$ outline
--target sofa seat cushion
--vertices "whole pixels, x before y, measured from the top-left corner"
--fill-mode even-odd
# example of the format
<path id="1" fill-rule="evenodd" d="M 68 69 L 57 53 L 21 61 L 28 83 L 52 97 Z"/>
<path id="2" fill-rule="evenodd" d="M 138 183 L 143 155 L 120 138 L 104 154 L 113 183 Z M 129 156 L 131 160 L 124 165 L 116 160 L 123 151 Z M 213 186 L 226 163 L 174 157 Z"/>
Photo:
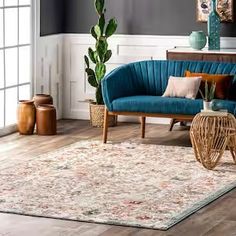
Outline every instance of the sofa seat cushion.
<path id="1" fill-rule="evenodd" d="M 112 111 L 123 112 L 140 112 L 145 113 L 168 114 L 192 115 L 195 115 L 200 112 L 203 107 L 202 103 L 202 99 L 195 99 L 195 100 L 183 98 L 173 98 L 157 96 L 151 96 L 139 95 L 141 96 L 136 96 L 124 97 L 116 99 L 112 102 Z M 235 114 L 236 110 L 236 102 L 230 101 L 220 100 L 216 100 L 217 107 L 222 109 L 226 109 L 231 113 Z"/>
<path id="2" fill-rule="evenodd" d="M 131 97 L 127 97 L 119 98 L 113 101 L 112 106 L 114 111 L 141 112 L 146 113 L 169 114 L 177 114 L 194 115 L 198 113 L 202 108 L 202 101 L 201 99 L 191 100 L 193 99 L 179 98 L 175 98 L 156 96 L 129 96 Z"/>

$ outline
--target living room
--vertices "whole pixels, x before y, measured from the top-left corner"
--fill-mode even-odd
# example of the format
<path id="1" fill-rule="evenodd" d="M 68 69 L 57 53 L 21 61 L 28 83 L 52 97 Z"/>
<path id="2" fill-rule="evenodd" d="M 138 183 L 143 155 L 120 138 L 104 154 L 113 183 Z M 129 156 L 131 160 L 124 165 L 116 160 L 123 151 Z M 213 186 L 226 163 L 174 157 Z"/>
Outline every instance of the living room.
<path id="1" fill-rule="evenodd" d="M 0 236 L 37 235 L 44 236 L 65 235 L 98 236 L 181 235 L 197 236 L 236 235 L 236 217 L 234 207 L 236 200 L 236 54 L 235 2 L 231 0 L 164 0 L 69 0 L 0 0 L 0 182 Z"/>

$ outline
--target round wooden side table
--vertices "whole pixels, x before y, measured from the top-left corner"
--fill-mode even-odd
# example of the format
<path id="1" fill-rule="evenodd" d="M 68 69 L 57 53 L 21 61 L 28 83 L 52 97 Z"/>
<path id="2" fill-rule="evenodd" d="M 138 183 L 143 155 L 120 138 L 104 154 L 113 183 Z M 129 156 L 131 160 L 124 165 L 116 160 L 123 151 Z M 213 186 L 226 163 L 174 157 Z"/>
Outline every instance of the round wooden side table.
<path id="1" fill-rule="evenodd" d="M 210 170 L 214 169 L 220 160 L 224 153 L 226 147 L 228 147 L 232 155 L 234 161 L 236 164 L 236 119 L 232 114 L 228 113 L 227 115 L 217 116 L 208 115 L 203 113 L 198 113 L 194 118 L 191 127 L 190 132 L 190 136 L 195 155 L 197 160 L 206 168 Z"/>

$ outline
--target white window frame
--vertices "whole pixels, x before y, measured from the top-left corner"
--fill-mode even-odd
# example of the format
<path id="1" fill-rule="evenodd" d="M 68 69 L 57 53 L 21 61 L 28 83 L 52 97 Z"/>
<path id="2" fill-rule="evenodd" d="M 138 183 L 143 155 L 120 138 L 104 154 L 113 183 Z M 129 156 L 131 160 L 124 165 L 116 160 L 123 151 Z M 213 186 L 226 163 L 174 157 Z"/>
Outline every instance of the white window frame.
<path id="1" fill-rule="evenodd" d="M 31 98 L 34 93 L 34 89 L 36 76 L 35 77 L 36 72 L 35 67 L 36 69 L 36 42 L 39 35 L 40 19 L 39 12 L 40 1 L 36 0 L 31 0 L 31 4 L 29 5 L 24 5 L 18 6 L 19 4 L 15 6 L 5 6 L 5 0 L 3 0 L 3 7 L 0 7 L 0 9 L 3 9 L 3 30 L 3 35 L 5 35 L 5 11 L 4 9 L 15 8 L 17 8 L 18 12 L 18 30 L 17 35 L 18 33 L 17 45 L 11 46 L 5 46 L 5 36 L 3 38 L 3 47 L 0 48 L 3 52 L 3 57 L 4 67 L 5 69 L 5 49 L 16 48 L 17 48 L 18 51 L 17 56 L 18 69 L 17 76 L 17 85 L 9 86 L 6 87 L 6 72 L 4 69 L 4 88 L 0 89 L 1 91 L 6 91 L 6 89 L 13 88 L 17 88 L 17 98 L 19 101 L 19 87 L 23 85 L 30 85 L 30 94 Z M 30 7 L 31 11 L 31 39 L 29 44 L 19 44 L 19 9 L 22 7 Z M 31 57 L 31 62 L 30 75 L 31 81 L 26 83 L 19 83 L 19 48 L 25 46 L 30 46 L 31 54 L 30 59 Z M 3 136 L 16 131 L 17 130 L 17 126 L 16 124 L 8 126 L 5 125 L 6 119 L 6 93 L 4 92 L 4 127 L 0 129 L 0 136 Z"/>

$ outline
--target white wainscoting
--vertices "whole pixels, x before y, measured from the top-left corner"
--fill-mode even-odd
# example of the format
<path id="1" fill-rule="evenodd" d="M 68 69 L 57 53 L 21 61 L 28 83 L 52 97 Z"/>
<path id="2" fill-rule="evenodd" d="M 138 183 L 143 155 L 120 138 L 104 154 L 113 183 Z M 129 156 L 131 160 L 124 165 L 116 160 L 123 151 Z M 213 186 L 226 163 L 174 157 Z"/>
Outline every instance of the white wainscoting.
<path id="1" fill-rule="evenodd" d="M 53 98 L 55 106 L 57 110 L 57 117 L 62 119 L 63 102 L 62 98 L 63 90 L 63 69 L 64 71 L 63 64 L 63 35 L 51 35 L 53 36 L 39 37 L 37 41 L 36 58 L 36 72 L 35 89 L 35 93 L 43 93 L 50 94 Z"/>
<path id="2" fill-rule="evenodd" d="M 64 60 L 65 64 L 64 77 L 64 82 L 63 117 L 77 119 L 89 119 L 89 114 L 88 105 L 84 100 L 94 98 L 94 89 L 88 84 L 84 68 L 85 70 L 84 56 L 87 52 L 89 46 L 94 47 L 94 40 L 90 35 L 72 34 L 68 35 L 64 35 Z M 123 64 L 136 61 L 158 59 L 166 59 L 166 50 L 174 47 L 175 46 L 184 46 L 188 45 L 187 37 L 145 36 L 123 35 L 114 35 L 109 41 L 109 46 L 113 53 L 111 60 L 107 64 L 107 70 L 108 72 Z M 166 119 L 151 118 L 153 119 L 148 119 L 148 122 L 166 123 L 170 121 Z M 137 121 L 137 118 L 128 118 L 122 117 L 118 120 L 127 121 Z"/>
<path id="3" fill-rule="evenodd" d="M 63 118 L 78 119 L 89 119 L 89 113 L 88 104 L 85 100 L 94 98 L 94 89 L 88 84 L 85 71 L 84 56 L 87 52 L 88 47 L 94 47 L 95 40 L 88 34 L 65 34 L 55 36 L 41 37 L 40 41 L 38 61 L 37 77 L 37 92 L 48 92 L 52 94 L 58 106 Z M 166 59 L 166 50 L 177 46 L 182 47 L 188 46 L 188 36 L 160 36 L 114 35 L 109 41 L 109 48 L 113 51 L 113 55 L 111 59 L 107 64 L 107 68 L 108 72 L 121 65 L 131 62 L 143 60 L 147 60 Z M 236 44 L 236 38 L 222 38 L 221 44 L 223 48 L 234 48 Z M 169 123 L 168 119 L 149 118 L 147 122 L 154 123 Z M 121 117 L 120 120 L 125 121 L 137 121 L 136 117 L 133 119 Z M 61 53 L 62 47 L 64 52 Z"/>

